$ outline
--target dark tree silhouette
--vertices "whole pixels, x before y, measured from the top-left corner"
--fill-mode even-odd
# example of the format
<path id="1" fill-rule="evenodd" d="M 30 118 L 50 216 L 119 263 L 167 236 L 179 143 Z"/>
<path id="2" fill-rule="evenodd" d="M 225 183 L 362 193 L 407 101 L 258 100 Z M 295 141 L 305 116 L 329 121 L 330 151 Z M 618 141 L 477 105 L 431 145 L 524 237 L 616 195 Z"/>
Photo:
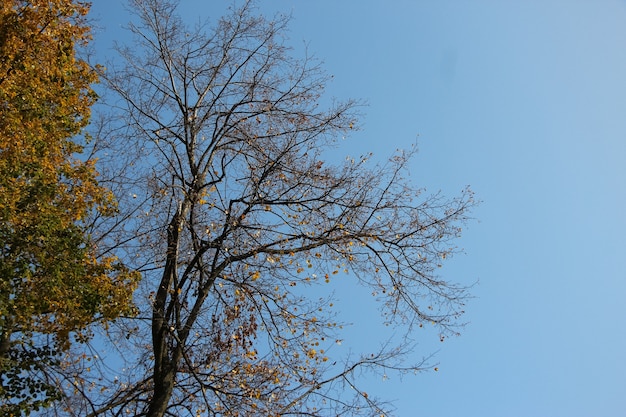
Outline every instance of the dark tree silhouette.
<path id="1" fill-rule="evenodd" d="M 114 377 L 106 370 L 90 380 L 83 375 L 77 395 L 68 395 L 65 406 L 75 414 L 107 415 L 312 416 L 385 414 L 387 405 L 358 389 L 357 370 L 377 368 L 402 372 L 420 370 L 423 364 L 405 363 L 410 340 L 402 337 L 373 354 L 336 358 L 327 351 L 341 333 L 331 301 L 317 288 L 332 282 L 338 272 L 348 271 L 355 284 L 376 290 L 388 322 L 401 325 L 407 335 L 421 323 L 436 323 L 443 334 L 456 331 L 467 289 L 440 279 L 436 271 L 442 260 L 456 251 L 453 243 L 474 201 L 469 190 L 452 199 L 424 193 L 402 177 L 413 151 L 399 152 L 381 166 L 369 163 L 368 156 L 347 159 L 341 164 L 330 163 L 323 154 L 357 125 L 358 101 L 335 102 L 324 108 L 322 96 L 328 77 L 313 59 L 294 59 L 283 41 L 288 19 L 280 16 L 271 20 L 258 16 L 249 1 L 213 26 L 187 27 L 176 14 L 175 3 L 165 0 L 134 0 L 139 23 L 130 26 L 137 44 L 119 50 L 126 65 L 106 71 L 108 86 L 119 96 L 96 146 L 110 184 L 120 197 L 120 216 L 114 221 L 96 222 L 94 232 L 123 259 L 133 260 L 143 276 L 136 298 L 139 314 L 110 329 L 127 363 Z"/>

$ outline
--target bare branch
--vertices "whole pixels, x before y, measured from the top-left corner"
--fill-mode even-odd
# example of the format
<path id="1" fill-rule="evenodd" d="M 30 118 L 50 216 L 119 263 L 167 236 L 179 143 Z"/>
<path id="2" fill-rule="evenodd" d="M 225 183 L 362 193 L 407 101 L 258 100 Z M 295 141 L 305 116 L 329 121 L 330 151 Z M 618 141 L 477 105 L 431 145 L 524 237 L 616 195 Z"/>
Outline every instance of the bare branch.
<path id="1" fill-rule="evenodd" d="M 443 336 L 457 333 L 467 289 L 439 278 L 437 271 L 443 260 L 457 252 L 454 242 L 474 203 L 471 190 L 451 199 L 425 193 L 403 178 L 415 149 L 397 153 L 382 165 L 371 164 L 367 155 L 334 165 L 325 160 L 325 152 L 357 122 L 359 101 L 336 102 L 323 109 L 326 75 L 313 59 L 293 59 L 282 37 L 289 19 L 278 15 L 273 21 L 256 15 L 250 1 L 212 26 L 186 27 L 175 13 L 175 3 L 165 0 L 134 0 L 139 23 L 130 26 L 139 46 L 119 50 L 126 63 L 121 68 L 111 67 L 105 75 L 109 87 L 120 99 L 109 110 L 114 118 L 108 122 L 107 145 L 96 150 L 123 156 L 119 163 L 104 157 L 106 180 L 117 185 L 120 212 L 117 222 L 95 223 L 93 227 L 112 252 L 144 272 L 137 295 L 138 318 L 125 320 L 107 334 L 126 340 L 125 361 L 136 365 L 120 370 L 126 387 L 107 396 L 85 391 L 79 394 L 91 415 L 206 415 L 215 416 L 294 415 L 305 416 L 386 414 L 389 405 L 358 388 L 357 372 L 418 372 L 426 363 L 404 364 L 411 352 L 409 333 L 423 323 L 436 323 Z M 356 284 L 370 287 L 382 304 L 386 319 L 406 332 L 398 337 L 398 347 L 388 342 L 375 355 L 330 355 L 340 332 L 330 297 L 310 297 L 342 270 L 350 273 Z"/>

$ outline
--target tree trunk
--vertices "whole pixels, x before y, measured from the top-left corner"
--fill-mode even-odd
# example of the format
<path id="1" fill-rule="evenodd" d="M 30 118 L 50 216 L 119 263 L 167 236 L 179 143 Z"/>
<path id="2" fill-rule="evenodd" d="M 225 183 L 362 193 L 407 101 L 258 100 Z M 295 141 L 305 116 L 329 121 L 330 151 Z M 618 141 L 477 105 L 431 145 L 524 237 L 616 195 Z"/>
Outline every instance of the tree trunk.
<path id="1" fill-rule="evenodd" d="M 164 415 L 167 408 L 173 391 L 178 361 L 180 357 L 178 345 L 175 352 L 168 349 L 169 325 L 166 316 L 166 309 L 169 291 L 175 276 L 179 245 L 179 235 L 182 224 L 183 210 L 181 204 L 170 222 L 168 229 L 168 240 L 166 262 L 163 275 L 156 296 L 153 308 L 152 331 L 152 338 L 154 358 L 155 363 L 153 376 L 154 392 L 149 404 L 147 416 L 152 417 L 160 417 Z"/>
<path id="2" fill-rule="evenodd" d="M 154 379 L 154 394 L 150 401 L 147 413 L 147 417 L 163 417 L 167 408 L 173 391 L 175 376 L 175 365 L 168 360 L 167 363 L 162 369 L 158 371 L 155 370 Z"/>

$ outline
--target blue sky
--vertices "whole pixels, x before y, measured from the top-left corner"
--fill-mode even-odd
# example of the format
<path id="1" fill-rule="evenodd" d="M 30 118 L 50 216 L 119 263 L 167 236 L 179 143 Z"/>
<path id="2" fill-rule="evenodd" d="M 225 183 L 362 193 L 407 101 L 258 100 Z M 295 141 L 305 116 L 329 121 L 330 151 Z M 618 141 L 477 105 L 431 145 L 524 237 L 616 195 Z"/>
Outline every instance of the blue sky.
<path id="1" fill-rule="evenodd" d="M 346 150 L 356 154 L 371 150 L 381 161 L 396 148 L 408 148 L 417 138 L 420 151 L 410 171 L 416 185 L 453 195 L 469 184 L 484 203 L 473 212 L 476 219 L 459 242 L 466 252 L 450 261 L 441 272 L 446 278 L 470 284 L 479 279 L 465 317 L 469 322 L 461 337 L 440 343 L 433 334 L 418 335 L 421 356 L 436 351 L 440 370 L 400 379 L 368 381 L 382 397 L 396 399 L 397 417 L 505 416 L 620 416 L 626 409 L 626 287 L 626 217 L 626 1 L 609 0 L 455 0 L 259 0 L 261 11 L 292 13 L 290 42 L 297 50 L 306 44 L 334 77 L 328 93 L 340 98 L 361 98 L 367 101 L 361 130 L 346 142 Z M 98 56 L 112 56 L 107 44 L 113 39 L 122 41 L 128 36 L 119 28 L 129 19 L 118 0 L 94 0 L 92 17 L 99 19 L 103 29 L 96 32 Z M 182 10 L 193 22 L 198 16 L 215 17 L 228 1 L 181 0 Z M 369 306 L 344 304 L 349 317 L 370 316 Z M 356 326 L 351 331 L 355 341 L 364 336 L 368 328 Z"/>

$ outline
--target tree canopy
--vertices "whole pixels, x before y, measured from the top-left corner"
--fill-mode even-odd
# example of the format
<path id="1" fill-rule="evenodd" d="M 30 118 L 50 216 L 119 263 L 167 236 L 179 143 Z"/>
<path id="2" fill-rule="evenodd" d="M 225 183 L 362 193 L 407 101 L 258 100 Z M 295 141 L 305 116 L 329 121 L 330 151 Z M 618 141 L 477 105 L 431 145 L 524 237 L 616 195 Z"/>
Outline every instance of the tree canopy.
<path id="1" fill-rule="evenodd" d="M 33 153 L 26 167 L 12 174 L 13 164 L 4 164 L 16 198 L 6 199 L 7 237 L 29 239 L 23 246 L 5 245 L 3 328 L 13 334 L 52 334 L 62 342 L 94 320 L 117 317 L 130 306 L 123 302 L 132 290 L 136 313 L 94 330 L 98 347 L 83 338 L 55 369 L 58 400 L 46 413 L 73 416 L 267 416 L 390 415 L 390 405 L 359 387 L 360 372 L 412 372 L 422 370 L 424 362 L 411 360 L 412 332 L 425 323 L 436 325 L 442 337 L 457 332 L 468 289 L 438 276 L 441 263 L 456 252 L 455 241 L 475 201 L 469 188 L 453 199 L 427 193 L 406 179 L 414 149 L 398 152 L 378 164 L 368 154 L 331 159 L 328 155 L 342 138 L 358 129 L 360 101 L 330 101 L 325 92 L 329 77 L 314 58 L 297 58 L 285 41 L 289 17 L 265 18 L 247 0 L 214 23 L 188 27 L 177 14 L 175 0 L 132 0 L 135 19 L 129 26 L 136 43 L 119 48 L 119 59 L 100 73 L 109 94 L 90 130 L 89 154 L 100 159 L 70 157 L 81 148 L 71 138 L 84 129 L 94 97 L 90 87 L 96 76 L 75 54 L 72 43 L 86 41 L 88 32 L 80 17 L 88 10 L 81 3 L 59 2 L 18 2 L 4 9 L 6 28 L 21 27 L 24 16 L 48 16 L 34 37 L 61 35 L 73 48 L 46 47 L 54 69 L 37 68 L 20 52 L 4 72 L 37 71 L 37 77 L 62 89 L 38 101 L 51 87 L 21 76 L 28 99 L 45 109 L 40 121 L 30 110 L 16 118 L 33 126 L 20 131 Z M 374 292 L 386 322 L 398 326 L 398 338 L 381 345 L 380 351 L 335 354 L 332 347 L 342 338 L 341 311 L 335 311 L 331 288 L 340 275 Z M 47 206 L 37 202 L 23 206 L 37 214 L 26 222 L 28 233 L 12 223 L 28 217 L 16 201 L 31 202 L 47 189 Z M 65 303 L 36 298 L 30 283 L 64 295 Z M 34 307 L 17 328 L 19 314 L 5 314 L 21 298 Z M 56 111 L 63 112 L 63 135 L 49 119 Z M 44 259 L 43 242 L 65 256 Z M 23 105 L 17 85 L 6 106 Z M 142 275 L 134 291 L 134 277 L 119 262 Z M 56 13 L 43 13 L 54 4 Z M 45 187 L 34 186 L 45 177 Z"/>
<path id="2" fill-rule="evenodd" d="M 132 289 L 137 276 L 121 266 L 113 255 L 101 257 L 89 238 L 85 221 L 95 211 L 107 217 L 117 210 L 113 195 L 98 184 L 94 161 L 77 157 L 82 148 L 77 139 L 87 124 L 95 97 L 90 85 L 97 81 L 97 74 L 87 63 L 76 56 L 76 49 L 85 45 L 89 38 L 89 28 L 83 20 L 88 8 L 85 4 L 68 0 L 8 0 L 0 6 L 0 248 L 0 368 L 2 373 L 0 391 L 1 409 L 6 414 L 43 404 L 55 396 L 53 386 L 39 377 L 27 378 L 35 371 L 41 375 L 42 364 L 70 346 L 71 336 L 88 337 L 87 327 L 93 322 L 109 320 L 130 311 Z"/>

